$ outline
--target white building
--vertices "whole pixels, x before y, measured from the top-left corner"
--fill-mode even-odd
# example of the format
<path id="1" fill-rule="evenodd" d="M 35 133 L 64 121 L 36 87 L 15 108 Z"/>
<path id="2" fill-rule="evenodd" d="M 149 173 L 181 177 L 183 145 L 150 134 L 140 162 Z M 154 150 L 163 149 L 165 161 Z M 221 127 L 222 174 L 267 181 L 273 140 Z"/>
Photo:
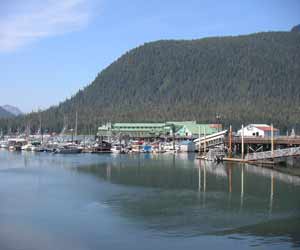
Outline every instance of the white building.
<path id="1" fill-rule="evenodd" d="M 243 131 L 245 137 L 271 137 L 271 133 L 272 129 L 270 125 L 264 124 L 250 124 L 246 126 L 245 126 Z M 273 128 L 274 134 L 274 136 L 279 136 L 279 131 L 277 128 Z M 238 130 L 237 134 L 240 136 L 242 135 L 242 129 Z"/>

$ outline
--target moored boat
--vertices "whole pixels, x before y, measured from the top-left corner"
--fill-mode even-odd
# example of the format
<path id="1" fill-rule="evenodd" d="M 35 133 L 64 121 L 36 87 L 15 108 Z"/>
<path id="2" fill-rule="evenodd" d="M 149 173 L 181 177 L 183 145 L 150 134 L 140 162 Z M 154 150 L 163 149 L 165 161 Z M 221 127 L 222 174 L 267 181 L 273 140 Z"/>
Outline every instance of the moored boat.
<path id="1" fill-rule="evenodd" d="M 58 154 L 76 154 L 81 153 L 82 149 L 74 145 L 66 145 L 58 147 L 53 150 L 53 153 Z"/>
<path id="2" fill-rule="evenodd" d="M 112 148 L 111 143 L 104 141 L 100 141 L 102 142 L 97 142 L 97 143 L 93 145 L 92 149 L 92 153 L 110 153 L 112 152 L 111 149 Z"/>
<path id="3" fill-rule="evenodd" d="M 0 144 L 0 148 L 7 149 L 9 146 L 7 141 L 1 141 Z"/>

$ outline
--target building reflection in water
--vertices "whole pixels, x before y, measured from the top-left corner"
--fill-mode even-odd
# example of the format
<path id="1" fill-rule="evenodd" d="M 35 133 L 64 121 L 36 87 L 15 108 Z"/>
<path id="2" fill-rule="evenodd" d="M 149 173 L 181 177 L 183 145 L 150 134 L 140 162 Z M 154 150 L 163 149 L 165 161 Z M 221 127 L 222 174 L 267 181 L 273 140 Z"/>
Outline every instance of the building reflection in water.
<path id="1" fill-rule="evenodd" d="M 205 161 L 203 168 L 203 176 L 204 180 L 203 185 L 203 190 L 205 194 L 206 190 L 206 163 Z"/>
<path id="2" fill-rule="evenodd" d="M 228 183 L 229 193 L 233 192 L 232 191 L 232 168 L 231 164 L 229 164 L 228 169 Z"/>
<path id="3" fill-rule="evenodd" d="M 200 202 L 203 208 L 208 207 L 215 202 L 223 203 L 224 208 L 229 209 L 236 209 L 242 213 L 244 209 L 248 210 L 255 203 L 266 201 L 265 208 L 259 207 L 267 213 L 274 214 L 274 206 L 275 180 L 277 179 L 282 187 L 283 183 L 300 185 L 300 178 L 277 172 L 273 170 L 250 165 L 222 163 L 218 164 L 211 162 L 198 160 L 186 161 L 182 164 L 180 159 L 173 155 L 151 159 L 144 158 L 143 155 L 136 155 L 132 156 L 122 155 L 116 162 L 110 162 L 77 168 L 79 171 L 90 172 L 112 183 L 122 184 L 130 186 L 141 186 L 153 188 L 160 188 L 164 190 L 197 190 Z M 262 179 L 257 177 L 262 175 Z"/>
<path id="4" fill-rule="evenodd" d="M 106 178 L 109 182 L 111 179 L 111 165 L 109 165 L 111 164 L 107 165 L 106 170 L 106 177 L 108 178 Z"/>
<path id="5" fill-rule="evenodd" d="M 198 172 L 198 190 L 201 191 L 201 161 L 199 161 Z"/>
<path id="6" fill-rule="evenodd" d="M 274 174 L 272 171 L 270 175 L 271 179 L 270 184 L 271 184 L 270 191 L 270 198 L 269 211 L 269 215 L 273 214 L 272 213 L 273 208 L 273 204 L 274 188 Z"/>
<path id="7" fill-rule="evenodd" d="M 221 163 L 217 164 L 213 162 L 197 160 L 189 161 L 179 159 L 175 155 L 158 156 L 154 159 L 146 159 L 142 155 L 122 155 L 118 160 L 76 168 L 80 171 L 88 172 L 99 177 L 104 180 L 108 180 L 113 184 L 119 184 L 115 190 L 121 189 L 121 193 L 105 200 L 106 204 L 110 204 L 112 208 L 117 209 L 122 215 L 132 219 L 148 227 L 161 231 L 180 232 L 187 227 L 191 234 L 202 232 L 213 232 L 229 228 L 235 228 L 236 232 L 250 231 L 254 234 L 263 234 L 264 224 L 260 225 L 259 223 L 287 215 L 290 216 L 292 208 L 297 208 L 297 198 L 291 199 L 286 198 L 292 193 L 296 193 L 296 189 L 291 191 L 289 184 L 298 182 L 299 178 L 291 178 L 287 175 L 277 173 L 276 171 L 250 165 Z M 275 199 L 280 192 L 281 199 L 276 199 L 276 210 L 274 204 Z M 276 178 L 278 182 L 278 190 L 275 186 Z M 109 186 L 108 191 L 116 187 Z M 244 226 L 255 225 L 250 228 Z"/>
<path id="8" fill-rule="evenodd" d="M 300 178 L 297 176 L 290 175 L 285 173 L 282 173 L 272 169 L 260 167 L 252 166 L 254 165 L 245 164 L 245 168 L 247 172 L 255 174 L 260 176 L 264 176 L 268 178 L 269 178 L 272 173 L 275 180 L 276 179 L 283 182 L 288 184 L 292 184 L 296 186 L 300 186 Z"/>
<path id="9" fill-rule="evenodd" d="M 244 193 L 244 166 L 241 166 L 241 188 L 240 203 L 240 209 L 244 208 L 243 207 Z"/>
<path id="10" fill-rule="evenodd" d="M 221 164 L 217 164 L 212 162 L 203 161 L 199 160 L 197 169 L 198 173 L 198 190 L 202 195 L 202 204 L 205 208 L 205 203 L 207 187 L 207 169 L 211 175 L 226 177 L 228 178 L 228 207 L 230 207 L 232 202 L 233 184 L 233 173 L 234 169 L 241 172 L 240 173 L 240 212 L 242 212 L 244 206 L 245 186 L 245 171 L 257 174 L 265 177 L 269 176 L 271 177 L 270 182 L 269 206 L 268 207 L 269 214 L 271 215 L 273 210 L 274 196 L 274 187 L 276 178 L 289 183 L 294 183 L 298 184 L 300 180 L 298 177 L 292 177 L 286 174 L 284 174 L 268 169 L 259 168 L 255 166 L 246 165 L 234 166 L 231 163 L 227 164 L 227 168 L 227 172 L 223 171 L 226 169 L 225 165 Z"/>

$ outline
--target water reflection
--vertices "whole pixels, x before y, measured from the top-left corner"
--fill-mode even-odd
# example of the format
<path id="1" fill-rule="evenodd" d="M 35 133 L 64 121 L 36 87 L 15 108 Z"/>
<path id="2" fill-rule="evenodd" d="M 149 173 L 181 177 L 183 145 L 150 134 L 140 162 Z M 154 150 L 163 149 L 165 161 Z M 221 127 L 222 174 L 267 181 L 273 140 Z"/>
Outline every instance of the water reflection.
<path id="1" fill-rule="evenodd" d="M 172 232 L 177 234 L 194 235 L 211 233 L 226 228 L 238 228 L 287 217 L 299 215 L 299 198 L 289 191 L 289 187 L 282 180 L 280 186 L 280 195 L 285 198 L 281 200 L 277 200 L 274 207 L 274 180 L 278 177 L 273 170 L 268 170 L 269 175 L 253 170 L 255 166 L 247 166 L 215 164 L 210 162 L 192 161 L 183 165 L 173 157 L 168 160 L 157 157 L 155 162 L 146 160 L 139 156 L 137 164 L 130 158 L 121 158 L 118 163 L 102 164 L 97 164 L 79 167 L 77 171 L 89 173 L 101 179 L 108 180 L 113 184 L 123 185 L 131 187 L 139 187 L 148 188 L 148 191 L 138 192 L 131 196 L 122 194 L 108 201 L 121 215 L 141 222 L 148 227 L 168 233 Z M 287 197 L 295 197 L 286 203 Z M 284 178 L 281 174 L 280 180 Z M 298 182 L 295 177 L 294 182 Z M 296 188 L 298 193 L 300 188 Z"/>
<path id="2" fill-rule="evenodd" d="M 270 201 L 269 210 L 269 214 L 272 214 L 273 204 L 274 188 L 274 174 L 275 173 L 271 172 L 271 176 L 270 180 L 271 178 L 270 184 L 271 182 L 270 193 Z"/>
<path id="3" fill-rule="evenodd" d="M 251 247 L 258 247 L 262 245 L 269 244 L 273 245 L 273 247 L 276 243 L 279 247 L 281 242 L 282 243 L 288 240 L 292 242 L 292 245 L 288 248 L 294 248 L 299 249 L 300 243 L 300 217 L 296 218 L 280 219 L 270 221 L 262 222 L 255 224 L 241 227 L 233 229 L 216 232 L 215 231 L 215 235 L 239 235 L 256 236 L 256 238 L 252 240 Z"/>
<path id="4" fill-rule="evenodd" d="M 240 209 L 244 208 L 243 207 L 244 195 L 244 166 L 241 166 L 241 187 L 240 202 Z"/>
<path id="5" fill-rule="evenodd" d="M 85 236 L 93 245 L 92 249 L 99 249 L 100 245 L 98 232 L 105 233 L 112 232 L 111 241 L 118 235 L 135 235 L 146 242 L 154 236 L 160 239 L 172 237 L 194 243 L 193 247 L 200 245 L 205 236 L 219 236 L 228 239 L 233 236 L 259 245 L 277 242 L 279 236 L 282 242 L 292 242 L 295 246 L 300 244 L 299 234 L 300 230 L 299 216 L 300 202 L 300 184 L 299 178 L 280 173 L 273 170 L 248 165 L 230 164 L 217 164 L 210 162 L 199 161 L 192 156 L 180 156 L 129 155 L 103 156 L 99 155 L 73 156 L 26 155 L 20 154 L 20 158 L 10 159 L 21 171 L 12 171 L 0 172 L 3 176 L 0 195 L 1 200 L 0 211 L 1 219 L 9 220 L 25 220 L 24 225 L 31 225 L 42 219 L 46 220 L 46 228 L 57 230 L 49 221 L 63 224 L 80 239 Z M 6 154 L 0 164 L 0 170 L 8 163 Z M 26 211 L 23 219 L 20 215 L 19 207 Z M 0 241 L 3 227 L 3 220 L 0 224 Z M 16 214 L 11 213 L 11 207 L 17 210 Z M 9 191 L 6 186 L 13 188 L 13 192 Z M 17 179 L 22 184 L 14 184 Z M 15 194 L 14 200 L 9 196 Z M 263 237 L 263 242 L 258 240 Z"/>
<path id="6" fill-rule="evenodd" d="M 246 164 L 245 167 L 248 173 L 249 172 L 250 172 L 260 176 L 264 176 L 268 177 L 271 175 L 273 175 L 275 179 L 280 180 L 278 181 L 284 182 L 288 184 L 292 184 L 296 186 L 300 186 L 300 178 L 296 176 L 291 175 L 284 173 L 282 173 L 272 169 L 254 166 L 252 165 Z"/>

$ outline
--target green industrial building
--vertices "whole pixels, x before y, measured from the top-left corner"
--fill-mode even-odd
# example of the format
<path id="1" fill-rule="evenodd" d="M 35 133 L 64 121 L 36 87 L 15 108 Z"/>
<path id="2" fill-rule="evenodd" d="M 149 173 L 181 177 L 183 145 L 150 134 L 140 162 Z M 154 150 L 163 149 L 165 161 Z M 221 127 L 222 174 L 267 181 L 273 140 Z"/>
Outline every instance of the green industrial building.
<path id="1" fill-rule="evenodd" d="M 172 136 L 186 138 L 196 138 L 200 135 L 203 136 L 204 134 L 209 135 L 220 131 L 221 127 L 219 124 L 197 124 L 196 121 L 171 121 L 163 123 L 108 123 L 99 127 L 97 135 L 102 137 L 119 136 L 127 136 L 131 138 L 145 138 L 164 137 Z"/>

